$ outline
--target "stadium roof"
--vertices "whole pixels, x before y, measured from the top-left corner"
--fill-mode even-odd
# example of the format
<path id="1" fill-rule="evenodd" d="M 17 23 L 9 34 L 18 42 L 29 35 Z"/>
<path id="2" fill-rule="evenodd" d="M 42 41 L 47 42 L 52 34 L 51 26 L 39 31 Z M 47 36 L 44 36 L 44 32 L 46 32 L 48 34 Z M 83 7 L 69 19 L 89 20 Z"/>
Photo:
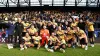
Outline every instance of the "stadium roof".
<path id="1" fill-rule="evenodd" d="M 0 7 L 18 7 L 19 6 L 23 7 L 28 6 L 42 6 L 46 5 L 53 6 L 88 6 L 92 7 L 90 6 L 94 7 L 98 7 L 100 3 L 99 4 L 99 0 L 0 0 Z"/>

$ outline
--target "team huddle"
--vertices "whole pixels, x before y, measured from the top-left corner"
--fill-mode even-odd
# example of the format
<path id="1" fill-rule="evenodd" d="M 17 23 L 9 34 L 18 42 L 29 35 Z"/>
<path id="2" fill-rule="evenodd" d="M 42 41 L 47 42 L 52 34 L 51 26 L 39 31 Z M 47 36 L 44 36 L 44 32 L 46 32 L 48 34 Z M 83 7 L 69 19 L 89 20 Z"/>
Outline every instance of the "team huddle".
<path id="1" fill-rule="evenodd" d="M 91 46 L 94 47 L 94 26 L 93 28 L 94 23 L 88 20 L 85 22 L 84 23 L 86 24 L 88 31 L 88 35 L 87 35 L 85 30 L 81 29 L 79 29 L 81 28 L 77 26 L 79 22 L 77 20 L 74 22 L 70 23 L 70 26 L 67 25 L 65 28 L 67 29 L 62 28 L 62 25 L 57 26 L 57 24 L 53 22 L 48 22 L 44 21 L 43 23 L 37 22 L 40 23 L 41 27 L 37 28 L 36 29 L 35 24 L 32 24 L 26 23 L 20 19 L 19 18 L 18 22 L 17 22 L 13 25 L 15 25 L 15 34 L 16 32 L 15 37 L 15 45 L 17 42 L 17 40 L 19 40 L 20 48 L 20 50 L 24 50 L 30 47 L 37 47 L 37 49 L 40 49 L 41 47 L 45 47 L 47 51 L 54 52 L 57 50 L 59 50 L 63 52 L 64 53 L 66 48 L 69 47 L 67 48 L 74 47 L 72 48 L 80 47 L 86 50 L 88 50 L 88 42 L 90 42 Z M 25 35 L 23 37 L 22 35 L 22 31 Z M 10 48 L 9 46 L 8 44 L 8 48 Z M 82 21 L 81 19 L 80 21 Z"/>

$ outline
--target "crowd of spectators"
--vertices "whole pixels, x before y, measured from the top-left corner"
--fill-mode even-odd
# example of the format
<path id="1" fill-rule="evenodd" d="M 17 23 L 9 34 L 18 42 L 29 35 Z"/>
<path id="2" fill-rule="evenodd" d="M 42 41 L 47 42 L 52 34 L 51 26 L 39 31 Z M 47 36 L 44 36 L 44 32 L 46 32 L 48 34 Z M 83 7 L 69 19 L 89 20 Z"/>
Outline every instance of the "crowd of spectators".
<path id="1" fill-rule="evenodd" d="M 99 20 L 100 16 L 99 12 L 83 11 L 79 12 L 77 11 L 73 11 L 67 12 L 63 11 L 65 12 L 62 11 L 50 10 L 47 10 L 43 11 L 24 11 L 16 13 L 17 12 L 5 13 L 0 13 L 0 19 L 3 20 L 18 20 L 15 18 L 20 18 L 27 21 L 28 19 L 28 21 L 35 20 L 39 19 L 37 20 L 41 19 L 40 20 L 52 21 L 53 19 L 58 20 L 65 20 L 65 21 L 70 19 L 71 18 L 73 17 L 71 16 L 78 16 L 80 20 L 81 18 L 82 20 L 93 19 L 91 20 L 96 21 L 100 20 L 100 18 Z"/>

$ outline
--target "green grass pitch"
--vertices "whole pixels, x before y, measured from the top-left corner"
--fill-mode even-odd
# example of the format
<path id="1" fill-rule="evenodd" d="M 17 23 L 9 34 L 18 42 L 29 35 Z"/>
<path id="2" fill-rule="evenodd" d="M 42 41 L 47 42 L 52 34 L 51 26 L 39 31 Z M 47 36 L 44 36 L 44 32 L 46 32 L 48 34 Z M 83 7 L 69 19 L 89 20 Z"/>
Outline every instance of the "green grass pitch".
<path id="1" fill-rule="evenodd" d="M 8 47 L 4 44 L 3 44 L 1 45 L 0 46 L 0 56 L 100 56 L 100 44 L 95 44 L 95 47 L 88 47 L 88 50 L 87 51 L 83 49 L 79 48 L 74 48 L 76 49 L 70 48 L 66 48 L 66 52 L 64 53 L 63 53 L 58 50 L 53 53 L 49 52 L 44 48 L 43 47 L 38 50 L 35 48 L 29 48 L 26 50 L 20 51 L 19 48 L 10 49 L 10 50 L 6 48 Z"/>

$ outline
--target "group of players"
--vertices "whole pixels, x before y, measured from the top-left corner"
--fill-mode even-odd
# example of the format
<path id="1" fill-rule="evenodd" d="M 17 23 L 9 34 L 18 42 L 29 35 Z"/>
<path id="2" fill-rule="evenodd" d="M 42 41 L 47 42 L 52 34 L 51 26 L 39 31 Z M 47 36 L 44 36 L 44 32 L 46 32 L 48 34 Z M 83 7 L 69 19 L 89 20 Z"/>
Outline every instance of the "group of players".
<path id="1" fill-rule="evenodd" d="M 88 38 L 89 40 L 89 41 L 92 47 L 94 47 L 94 26 L 93 28 L 94 23 L 88 20 L 85 22 L 88 29 L 88 36 L 85 31 L 81 29 L 77 26 L 78 22 L 71 23 L 71 27 L 67 27 L 66 25 L 66 30 L 64 30 L 63 31 L 62 26 L 59 26 L 52 24 L 53 28 L 52 29 L 52 33 L 49 29 L 51 29 L 51 28 L 47 28 L 49 27 L 45 24 L 43 24 L 41 29 L 39 29 L 35 28 L 35 27 L 34 23 L 33 25 L 28 24 L 30 23 L 25 23 L 23 22 L 19 19 L 17 23 L 15 23 L 15 28 L 17 27 L 22 27 L 21 24 L 23 25 L 23 29 L 24 29 L 23 31 L 25 34 L 21 39 L 19 35 L 20 46 L 20 50 L 24 50 L 30 47 L 37 47 L 37 49 L 41 49 L 39 48 L 43 46 L 45 47 L 47 51 L 53 52 L 57 50 L 59 50 L 63 52 L 64 54 L 66 47 L 71 47 L 75 48 L 76 46 L 84 48 L 86 50 L 88 50 Z M 30 25 L 30 26 L 28 29 L 27 26 L 28 26 Z M 18 28 L 16 29 L 20 30 Z M 20 24 L 19 26 L 17 25 Z M 48 25 L 50 25 L 49 23 Z"/>

